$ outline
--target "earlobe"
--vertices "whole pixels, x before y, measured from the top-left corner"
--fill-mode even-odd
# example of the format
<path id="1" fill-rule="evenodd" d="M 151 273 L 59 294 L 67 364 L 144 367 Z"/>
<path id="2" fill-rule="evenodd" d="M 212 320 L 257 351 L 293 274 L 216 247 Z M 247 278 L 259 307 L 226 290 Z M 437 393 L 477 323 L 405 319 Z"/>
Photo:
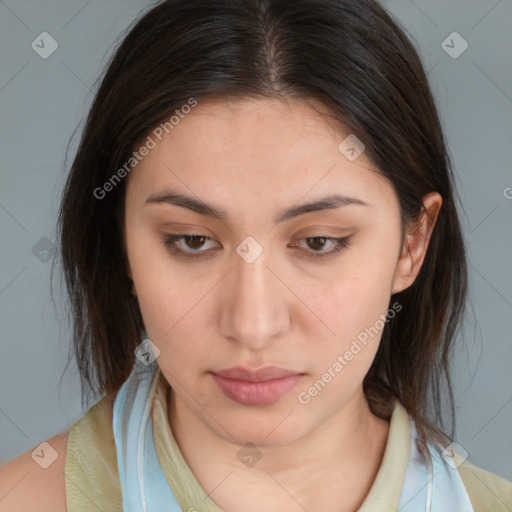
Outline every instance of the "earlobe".
<path id="1" fill-rule="evenodd" d="M 396 293 L 405 289 L 413 283 L 420 270 L 426 255 L 429 243 L 442 203 L 442 198 L 440 194 L 436 192 L 432 192 L 423 197 L 424 208 L 415 226 L 407 233 L 401 255 L 397 263 L 392 290 L 392 294 Z"/>
<path id="2" fill-rule="evenodd" d="M 391 294 L 394 294 L 407 288 L 413 282 L 412 273 L 414 264 L 410 253 L 408 239 L 408 234 L 402 248 L 401 254 L 396 266 Z"/>

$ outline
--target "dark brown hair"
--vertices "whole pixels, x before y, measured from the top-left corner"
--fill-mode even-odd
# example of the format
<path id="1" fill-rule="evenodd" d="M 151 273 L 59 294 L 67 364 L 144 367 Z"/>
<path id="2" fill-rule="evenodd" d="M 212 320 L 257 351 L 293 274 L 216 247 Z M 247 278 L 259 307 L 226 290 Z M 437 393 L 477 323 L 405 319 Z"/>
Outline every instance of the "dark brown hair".
<path id="1" fill-rule="evenodd" d="M 452 419 L 454 411 L 449 365 L 457 330 L 461 326 L 467 291 L 467 270 L 465 247 L 455 203 L 454 177 L 436 106 L 420 58 L 403 29 L 383 7 L 373 0 L 167 0 L 149 8 L 127 31 L 113 55 L 95 95 L 63 193 L 58 226 L 63 269 L 73 323 L 73 344 L 82 384 L 82 405 L 87 391 L 114 395 L 130 373 L 144 328 L 137 300 L 131 293 L 123 231 L 125 180 L 121 180 L 102 200 L 93 195 L 130 157 L 147 134 L 190 100 L 225 98 L 299 98 L 318 101 L 349 131 L 366 145 L 365 155 L 391 183 L 400 201 L 403 230 L 416 222 L 423 210 L 422 197 L 432 191 L 440 192 L 443 202 L 423 265 L 413 285 L 390 298 L 402 305 L 402 311 L 385 325 L 377 354 L 363 384 L 371 409 L 376 414 L 389 419 L 391 397 L 396 396 L 416 422 L 423 450 L 426 439 L 453 439 L 440 429 L 442 385 L 446 381 Z"/>

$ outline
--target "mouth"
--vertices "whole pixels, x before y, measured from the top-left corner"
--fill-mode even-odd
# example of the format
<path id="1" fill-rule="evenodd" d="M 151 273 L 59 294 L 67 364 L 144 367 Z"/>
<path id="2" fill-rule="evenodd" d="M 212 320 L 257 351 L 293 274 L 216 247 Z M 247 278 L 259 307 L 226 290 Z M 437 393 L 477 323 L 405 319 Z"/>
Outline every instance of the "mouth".
<path id="1" fill-rule="evenodd" d="M 254 370 L 246 368 L 238 367 L 211 373 L 214 380 L 224 394 L 226 396 L 237 403 L 245 405 L 260 405 L 269 404 L 275 402 L 293 388 L 305 374 L 273 366 Z"/>

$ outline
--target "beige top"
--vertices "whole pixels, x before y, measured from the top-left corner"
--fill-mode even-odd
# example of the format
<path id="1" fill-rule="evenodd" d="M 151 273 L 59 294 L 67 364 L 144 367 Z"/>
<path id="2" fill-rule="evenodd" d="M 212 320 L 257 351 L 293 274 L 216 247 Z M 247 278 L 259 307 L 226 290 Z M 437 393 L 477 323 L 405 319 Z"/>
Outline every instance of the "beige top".
<path id="1" fill-rule="evenodd" d="M 68 512 L 77 512 L 105 510 L 122 512 L 122 494 L 118 471 L 116 450 L 112 426 L 112 415 L 113 399 L 105 396 L 70 427 L 65 469 L 65 482 Z M 152 406 L 152 415 L 155 445 L 159 461 L 166 478 L 182 510 L 187 511 L 192 507 L 203 512 L 224 512 L 207 494 L 198 481 L 185 460 L 173 435 L 168 421 L 167 406 L 170 386 L 160 371 L 160 375 Z M 396 512 L 398 505 L 409 456 L 410 442 L 409 416 L 403 406 L 396 400 L 390 423 L 388 438 L 381 466 L 368 495 L 358 512 Z M 492 473 L 472 465 L 467 460 L 457 468 L 467 490 L 475 512 L 512 512 L 512 483 Z"/>

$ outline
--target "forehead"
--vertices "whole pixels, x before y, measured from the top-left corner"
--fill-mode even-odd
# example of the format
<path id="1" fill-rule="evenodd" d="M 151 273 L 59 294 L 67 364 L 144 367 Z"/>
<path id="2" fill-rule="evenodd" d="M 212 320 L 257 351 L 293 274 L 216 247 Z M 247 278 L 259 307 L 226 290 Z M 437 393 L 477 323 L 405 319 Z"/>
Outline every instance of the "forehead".
<path id="1" fill-rule="evenodd" d="M 147 197 L 170 185 L 178 185 L 183 192 L 194 193 L 202 197 L 214 196 L 221 201 L 235 202 L 241 198 L 290 199 L 336 191 L 349 195 L 364 194 L 367 202 L 391 192 L 389 183 L 377 173 L 363 153 L 355 161 L 349 161 L 338 147 L 350 134 L 322 104 L 298 99 L 239 99 L 235 100 L 211 100 L 200 102 L 186 114 L 182 114 L 175 125 L 157 137 L 150 135 L 156 144 L 129 175 L 132 193 Z"/>

